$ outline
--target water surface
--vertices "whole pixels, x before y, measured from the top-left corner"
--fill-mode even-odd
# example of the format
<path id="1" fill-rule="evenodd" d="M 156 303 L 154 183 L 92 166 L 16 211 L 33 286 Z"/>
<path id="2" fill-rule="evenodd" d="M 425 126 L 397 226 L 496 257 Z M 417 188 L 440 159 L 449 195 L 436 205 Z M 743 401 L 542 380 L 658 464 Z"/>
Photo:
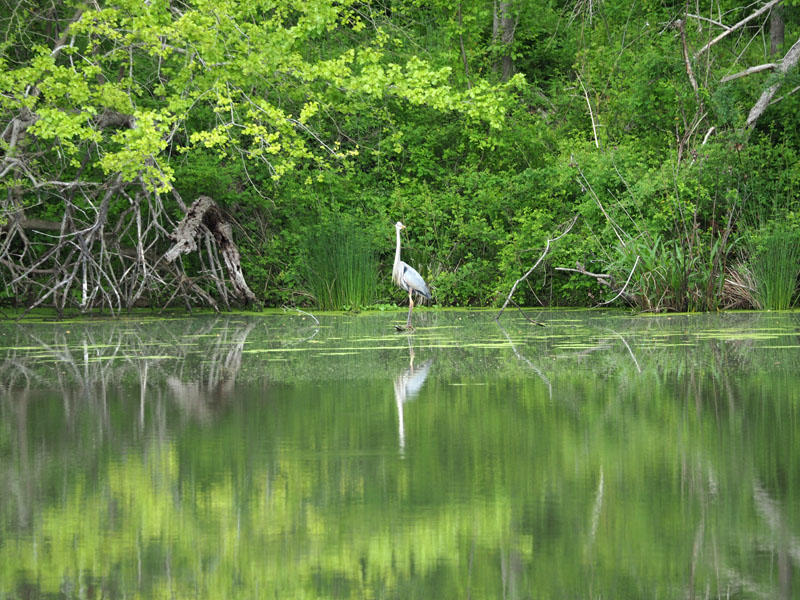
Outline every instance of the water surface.
<path id="1" fill-rule="evenodd" d="M 753 313 L 653 317 L 610 311 L 549 311 L 530 313 L 547 327 L 532 326 L 519 312 L 507 312 L 499 327 L 491 312 L 418 312 L 413 334 L 394 332 L 405 313 L 310 317 L 298 313 L 0 325 L 0 598 L 676 598 L 695 597 L 788 598 L 800 595 L 800 422 L 800 313 Z"/>

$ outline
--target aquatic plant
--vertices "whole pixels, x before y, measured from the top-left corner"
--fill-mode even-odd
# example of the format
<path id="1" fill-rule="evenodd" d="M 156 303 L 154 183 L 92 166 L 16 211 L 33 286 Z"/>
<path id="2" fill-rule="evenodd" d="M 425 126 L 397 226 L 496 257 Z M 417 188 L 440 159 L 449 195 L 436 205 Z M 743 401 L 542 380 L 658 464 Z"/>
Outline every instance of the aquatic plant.
<path id="1" fill-rule="evenodd" d="M 789 309 L 793 304 L 797 287 L 797 278 L 800 271 L 800 231 L 789 226 L 773 222 L 762 227 L 749 243 L 749 255 L 748 266 L 754 281 L 753 297 L 755 308 L 777 310 Z"/>
<path id="2" fill-rule="evenodd" d="M 700 251 L 700 243 L 687 244 L 676 241 L 666 241 L 658 235 L 643 234 L 629 240 L 625 246 L 619 248 L 619 258 L 608 268 L 615 282 L 620 285 L 630 277 L 624 296 L 631 304 L 641 310 L 657 312 L 666 311 L 695 311 L 712 310 L 718 307 L 722 281 L 718 274 L 722 241 L 718 239 L 710 241 L 710 251 L 706 253 Z"/>
<path id="3" fill-rule="evenodd" d="M 306 281 L 309 293 L 314 297 L 317 307 L 323 310 L 349 310 L 369 305 L 375 302 L 377 295 L 379 260 L 370 240 L 357 227 L 340 219 L 322 226 L 308 239 Z"/>

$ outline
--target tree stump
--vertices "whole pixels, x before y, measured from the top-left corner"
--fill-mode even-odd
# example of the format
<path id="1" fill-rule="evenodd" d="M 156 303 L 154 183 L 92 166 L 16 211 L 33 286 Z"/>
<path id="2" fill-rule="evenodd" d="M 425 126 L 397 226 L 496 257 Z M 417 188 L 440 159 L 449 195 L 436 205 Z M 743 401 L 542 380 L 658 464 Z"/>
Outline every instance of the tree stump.
<path id="1" fill-rule="evenodd" d="M 172 262 L 181 255 L 197 250 L 197 238 L 204 227 L 213 235 L 226 267 L 234 293 L 246 304 L 256 301 L 256 297 L 247 285 L 241 268 L 239 251 L 233 239 L 232 228 L 213 199 L 207 196 L 200 196 L 190 207 L 184 218 L 177 226 L 174 233 L 170 237 L 175 243 L 165 254 L 165 258 L 168 262 Z"/>

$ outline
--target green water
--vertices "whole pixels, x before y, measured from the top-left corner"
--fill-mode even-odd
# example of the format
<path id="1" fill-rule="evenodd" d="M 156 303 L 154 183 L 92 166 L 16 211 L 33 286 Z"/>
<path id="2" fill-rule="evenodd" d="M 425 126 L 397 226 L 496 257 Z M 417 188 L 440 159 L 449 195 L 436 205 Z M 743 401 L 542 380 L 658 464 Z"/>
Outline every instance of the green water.
<path id="1" fill-rule="evenodd" d="M 760 313 L 659 317 L 584 311 L 530 313 L 548 326 L 533 327 L 516 312 L 506 312 L 500 328 L 489 313 L 419 311 L 411 335 L 393 331 L 406 313 L 311 318 L 297 313 L 80 323 L 0 324 L 0 598 L 799 598 L 800 592 L 800 313 Z"/>

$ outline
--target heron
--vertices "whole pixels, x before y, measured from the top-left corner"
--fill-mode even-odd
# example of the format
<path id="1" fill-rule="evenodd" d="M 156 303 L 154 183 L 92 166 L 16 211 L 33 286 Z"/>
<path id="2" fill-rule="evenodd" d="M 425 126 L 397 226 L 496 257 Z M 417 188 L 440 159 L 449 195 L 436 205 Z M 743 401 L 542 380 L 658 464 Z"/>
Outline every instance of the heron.
<path id="1" fill-rule="evenodd" d="M 395 225 L 396 233 L 396 247 L 394 263 L 392 273 L 392 279 L 398 286 L 409 294 L 409 310 L 405 329 L 411 329 L 411 317 L 414 305 L 413 297 L 415 294 L 425 300 L 431 300 L 431 294 L 427 285 L 421 275 L 412 267 L 406 263 L 400 260 L 401 246 L 401 242 L 400 231 L 406 227 L 402 222 L 398 221 Z M 398 325 L 397 329 L 402 329 Z"/>

